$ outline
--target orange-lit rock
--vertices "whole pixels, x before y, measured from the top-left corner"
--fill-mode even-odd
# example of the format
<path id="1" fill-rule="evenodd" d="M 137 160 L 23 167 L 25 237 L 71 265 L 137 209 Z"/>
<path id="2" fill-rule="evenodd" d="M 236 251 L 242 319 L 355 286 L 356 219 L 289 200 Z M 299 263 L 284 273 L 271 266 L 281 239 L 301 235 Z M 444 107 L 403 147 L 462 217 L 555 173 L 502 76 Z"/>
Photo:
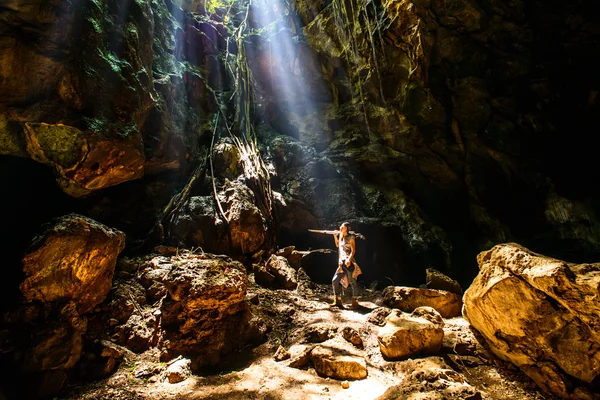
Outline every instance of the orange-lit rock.
<path id="1" fill-rule="evenodd" d="M 107 227 L 91 219 L 75 214 L 70 214 L 63 217 L 43 234 L 35 239 L 30 251 L 23 259 L 23 268 L 26 278 L 21 285 L 21 290 L 26 300 L 38 300 L 43 302 L 72 301 L 76 304 L 79 314 L 83 314 L 91 310 L 98 304 L 104 300 L 111 286 L 117 256 L 125 245 L 125 236 L 122 232 Z"/>
<path id="2" fill-rule="evenodd" d="M 427 307 L 416 308 L 412 314 L 408 314 L 398 310 L 393 311 L 386 319 L 387 323 L 379 332 L 378 337 L 379 346 L 381 351 L 384 356 L 390 359 L 399 359 L 411 357 L 422 353 L 429 354 L 435 354 L 441 349 L 444 335 L 443 328 L 444 324 L 442 318 L 434 309 Z"/>
<path id="3" fill-rule="evenodd" d="M 32 159 L 53 167 L 59 176 L 58 180 L 61 187 L 65 192 L 75 197 L 85 196 L 95 190 L 113 186 L 126 181 L 142 177 L 144 169 L 144 155 L 140 150 L 126 142 L 114 140 L 103 140 L 97 135 L 82 131 L 74 127 L 58 124 L 34 123 L 25 123 L 25 134 L 27 152 Z"/>
<path id="4" fill-rule="evenodd" d="M 367 376 L 366 364 L 364 358 L 350 346 L 346 343 L 341 342 L 334 339 L 317 346 L 311 351 L 310 356 L 313 364 L 317 373 L 321 376 L 337 379 L 365 379 Z"/>
<path id="5" fill-rule="evenodd" d="M 407 287 L 395 287 L 389 286 L 384 291 L 384 301 L 386 305 L 392 308 L 396 308 L 406 312 L 411 312 L 418 307 L 425 306 L 431 307 L 440 313 L 442 317 L 449 318 L 459 316 L 461 312 L 462 302 L 461 297 L 457 294 L 442 290 L 427 289 Z"/>
<path id="6" fill-rule="evenodd" d="M 530 377 L 545 391 L 562 398 L 568 398 L 575 382 L 596 383 L 600 374 L 600 333 L 600 305 L 598 301 L 600 282 L 600 264 L 572 264 L 534 253 L 518 244 L 502 244 L 478 255 L 480 270 L 472 285 L 465 293 L 463 316 L 483 335 L 491 350 L 501 359 L 511 361 Z"/>

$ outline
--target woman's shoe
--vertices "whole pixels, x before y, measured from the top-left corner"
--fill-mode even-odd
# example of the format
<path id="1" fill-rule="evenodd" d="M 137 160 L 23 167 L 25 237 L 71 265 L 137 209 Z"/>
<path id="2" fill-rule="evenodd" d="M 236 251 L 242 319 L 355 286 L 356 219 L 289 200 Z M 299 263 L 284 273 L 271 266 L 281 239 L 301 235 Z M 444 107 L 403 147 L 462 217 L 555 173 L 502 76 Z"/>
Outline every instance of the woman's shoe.
<path id="1" fill-rule="evenodd" d="M 330 304 L 331 307 L 343 307 L 343 305 L 341 297 L 335 297 L 333 302 L 331 303 Z"/>

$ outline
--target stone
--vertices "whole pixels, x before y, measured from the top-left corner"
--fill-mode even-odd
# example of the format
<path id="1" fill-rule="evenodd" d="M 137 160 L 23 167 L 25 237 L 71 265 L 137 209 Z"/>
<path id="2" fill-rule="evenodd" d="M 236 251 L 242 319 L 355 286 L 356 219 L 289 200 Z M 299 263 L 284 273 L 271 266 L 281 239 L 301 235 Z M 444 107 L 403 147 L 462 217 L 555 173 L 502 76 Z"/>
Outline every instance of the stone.
<path id="1" fill-rule="evenodd" d="M 20 287 L 26 301 L 38 300 L 43 302 L 66 301 L 75 301 L 79 314 L 85 314 L 102 302 L 110 290 L 117 257 L 125 245 L 125 236 L 122 232 L 112 229 L 93 220 L 76 214 L 70 214 L 60 218 L 41 235 L 35 238 L 27 254 L 23 259 L 23 267 L 26 277 Z"/>
<path id="2" fill-rule="evenodd" d="M 380 326 L 384 326 L 386 323 L 386 319 L 388 315 L 392 312 L 392 309 L 385 307 L 379 307 L 375 309 L 369 314 L 367 321 L 370 323 Z"/>
<path id="3" fill-rule="evenodd" d="M 300 369 L 305 367 L 309 364 L 310 360 L 310 355 L 314 347 L 312 346 L 303 346 L 296 352 L 291 355 L 291 359 L 288 365 L 290 367 Z"/>
<path id="4" fill-rule="evenodd" d="M 289 246 L 279 250 L 274 254 L 278 256 L 285 257 L 288 261 L 289 265 L 296 270 L 297 270 L 301 267 L 301 263 L 302 259 L 309 251 L 301 251 L 295 250 L 295 246 Z"/>
<path id="5" fill-rule="evenodd" d="M 219 192 L 217 197 L 223 210 L 224 216 L 227 220 L 226 225 L 222 220 L 223 216 L 215 212 L 213 196 L 192 196 L 176 214 L 170 227 L 171 233 L 174 240 L 186 246 L 201 247 L 205 252 L 249 255 L 259 251 L 271 233 L 267 228 L 268 216 L 263 214 L 255 204 L 255 196 L 252 190 L 242 182 L 227 180 Z"/>
<path id="6" fill-rule="evenodd" d="M 443 318 L 451 318 L 461 315 L 462 302 L 461 297 L 457 294 L 441 290 L 394 286 L 390 286 L 384 289 L 384 304 L 389 307 L 399 309 L 406 312 L 412 312 L 416 307 L 427 306 L 437 310 Z"/>
<path id="7" fill-rule="evenodd" d="M 334 324 L 328 323 L 315 323 L 310 325 L 303 330 L 302 334 L 304 341 L 312 343 L 320 343 L 335 337 L 338 331 L 338 327 Z"/>
<path id="8" fill-rule="evenodd" d="M 482 400 L 482 394 L 469 384 L 464 376 L 450 368 L 441 357 L 429 357 L 424 359 L 408 360 L 400 362 L 396 365 L 396 369 L 405 377 L 401 385 L 394 386 L 390 388 L 382 395 L 376 398 L 378 400 L 411 399 L 452 400 Z"/>
<path id="9" fill-rule="evenodd" d="M 290 353 L 284 348 L 285 347 L 279 346 L 276 352 L 273 357 L 274 357 L 275 361 L 277 361 L 279 362 L 290 358 L 291 357 Z"/>
<path id="10" fill-rule="evenodd" d="M 35 160 L 53 167 L 58 172 L 60 186 L 65 192 L 75 197 L 83 197 L 93 191 L 116 185 L 129 180 L 137 179 L 143 177 L 144 159 L 143 153 L 140 149 L 121 142 L 100 139 L 100 135 L 95 136 L 71 126 L 59 124 L 33 123 L 27 122 L 25 126 L 25 136 L 27 144 L 27 151 L 30 157 Z"/>
<path id="11" fill-rule="evenodd" d="M 275 288 L 280 288 L 292 290 L 298 286 L 296 275 L 296 271 L 292 268 L 290 266 L 286 258 L 274 255 L 271 255 L 264 267 L 259 265 L 255 272 L 255 279 L 257 283 L 263 286 Z"/>
<path id="12" fill-rule="evenodd" d="M 515 243 L 509 243 L 496 246 L 478 255 L 480 271 L 470 287 L 465 293 L 463 315 L 473 328 L 477 330 L 495 355 L 516 365 L 544 391 L 558 397 L 568 398 L 571 394 L 572 381 L 594 384 L 600 375 L 600 342 L 599 327 L 600 305 L 596 300 L 599 295 L 600 279 L 600 264 L 574 264 L 537 254 Z"/>
<path id="13" fill-rule="evenodd" d="M 248 305 L 245 301 L 248 283 L 245 269 L 241 263 L 229 259 L 191 254 L 171 258 L 169 273 L 160 276 L 168 292 L 160 308 L 162 315 L 162 324 L 167 351 L 171 358 L 180 355 L 191 358 L 193 371 L 200 366 L 213 365 L 219 362 L 221 354 L 240 345 L 243 340 L 265 331 L 264 324 L 255 323 Z"/>
<path id="14" fill-rule="evenodd" d="M 351 343 L 358 348 L 361 349 L 365 346 L 363 346 L 363 341 L 361 338 L 359 333 L 354 328 L 346 326 L 346 327 L 342 328 L 341 334 L 344 339 Z"/>
<path id="15" fill-rule="evenodd" d="M 192 362 L 188 359 L 183 358 L 176 361 L 167 367 L 166 373 L 166 377 L 169 383 L 173 383 L 172 384 L 181 382 L 187 379 L 191 376 L 191 371 L 190 367 Z"/>
<path id="16" fill-rule="evenodd" d="M 349 379 L 365 379 L 367 376 L 366 362 L 363 358 L 348 354 L 338 348 L 331 346 L 318 345 L 311 351 L 311 360 L 317 373 L 321 376 L 342 380 Z"/>
<path id="17" fill-rule="evenodd" d="M 415 356 L 421 354 L 435 354 L 439 352 L 442 346 L 443 336 L 443 321 L 440 325 L 441 317 L 431 308 L 422 307 L 427 314 L 423 315 L 419 315 L 421 309 L 417 309 L 411 314 L 404 313 L 399 310 L 395 310 L 386 318 L 387 324 L 379 331 L 378 338 L 379 346 L 382 354 L 389 359 L 401 359 Z M 430 318 L 429 315 L 436 316 L 436 313 L 439 320 L 435 318 Z"/>
<path id="18" fill-rule="evenodd" d="M 426 271 L 426 287 L 429 289 L 433 289 L 442 290 L 457 294 L 462 296 L 463 292 L 462 288 L 458 282 L 445 275 L 438 271 L 432 268 L 428 268 Z"/>

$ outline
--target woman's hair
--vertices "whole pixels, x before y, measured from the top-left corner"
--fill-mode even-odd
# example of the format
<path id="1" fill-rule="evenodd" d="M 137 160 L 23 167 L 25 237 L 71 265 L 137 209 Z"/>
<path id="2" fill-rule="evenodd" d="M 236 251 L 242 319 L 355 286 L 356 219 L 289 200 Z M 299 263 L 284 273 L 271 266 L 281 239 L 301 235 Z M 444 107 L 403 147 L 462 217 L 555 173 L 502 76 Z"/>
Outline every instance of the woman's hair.
<path id="1" fill-rule="evenodd" d="M 348 231 L 350 231 L 351 227 L 349 222 L 343 222 L 340 227 L 340 228 L 345 226 L 346 227 L 348 228 Z"/>

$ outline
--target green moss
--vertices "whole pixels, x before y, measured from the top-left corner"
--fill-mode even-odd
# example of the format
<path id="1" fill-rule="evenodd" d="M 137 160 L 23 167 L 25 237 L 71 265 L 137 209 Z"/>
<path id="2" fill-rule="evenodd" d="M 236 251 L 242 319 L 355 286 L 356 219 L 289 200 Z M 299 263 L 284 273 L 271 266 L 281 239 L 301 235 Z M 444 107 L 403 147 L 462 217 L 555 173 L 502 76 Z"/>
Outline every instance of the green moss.
<path id="1" fill-rule="evenodd" d="M 92 26 L 95 32 L 99 34 L 103 34 L 104 32 L 104 30 L 102 24 L 96 19 L 92 17 L 89 17 L 87 20 Z"/>
<path id="2" fill-rule="evenodd" d="M 26 123 L 32 141 L 36 141 L 39 147 L 36 149 L 32 149 L 33 152 L 38 151 L 39 153 L 35 154 L 31 154 L 32 158 L 41 160 L 45 159 L 65 169 L 71 168 L 81 161 L 87 150 L 87 141 L 84 133 L 78 129 L 73 127 L 62 125 L 53 125 L 41 123 Z"/>

